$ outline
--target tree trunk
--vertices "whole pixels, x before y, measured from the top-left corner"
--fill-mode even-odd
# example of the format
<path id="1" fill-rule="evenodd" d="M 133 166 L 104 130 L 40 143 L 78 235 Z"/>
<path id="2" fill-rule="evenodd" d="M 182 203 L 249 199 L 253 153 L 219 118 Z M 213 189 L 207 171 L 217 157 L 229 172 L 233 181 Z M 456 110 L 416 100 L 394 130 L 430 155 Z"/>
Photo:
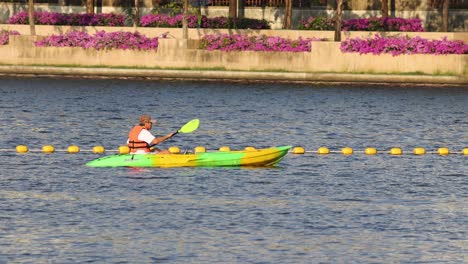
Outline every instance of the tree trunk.
<path id="1" fill-rule="evenodd" d="M 183 39 L 187 40 L 188 38 L 188 22 L 187 18 L 188 14 L 188 0 L 184 0 L 183 3 L 183 26 L 182 24 L 183 30 Z"/>
<path id="2" fill-rule="evenodd" d="M 35 28 L 34 13 L 34 1 L 32 0 L 28 0 L 28 14 L 30 29 L 30 34 L 31 36 L 35 36 L 36 34 Z"/>
<path id="3" fill-rule="evenodd" d="M 381 9 L 382 13 L 382 17 L 388 17 L 388 11 L 389 13 L 388 6 L 388 0 L 382 0 L 381 3 L 382 4 Z"/>
<path id="4" fill-rule="evenodd" d="M 337 0 L 336 15 L 336 26 L 335 30 L 334 41 L 341 41 L 341 34 L 342 20 L 342 16 L 343 0 Z"/>
<path id="5" fill-rule="evenodd" d="M 448 20 L 449 8 L 450 0 L 444 0 L 443 2 L 442 19 L 442 28 L 441 28 L 443 32 L 448 32 Z"/>
<path id="6" fill-rule="evenodd" d="M 395 12 L 396 14 L 396 0 L 390 0 L 390 10 L 391 14 L 390 15 L 391 17 L 395 17 L 396 16 Z"/>
<path id="7" fill-rule="evenodd" d="M 292 11 L 292 0 L 285 0 L 285 6 L 283 28 L 286 29 L 291 29 Z"/>
<path id="8" fill-rule="evenodd" d="M 237 0 L 229 0 L 229 18 L 237 18 Z"/>
<path id="9" fill-rule="evenodd" d="M 245 16 L 245 5 L 244 0 L 239 0 L 238 3 L 237 9 L 238 9 L 237 17 L 240 18 L 244 18 Z"/>
<path id="10" fill-rule="evenodd" d="M 134 20 L 133 21 L 134 27 L 138 27 L 139 25 L 140 14 L 139 13 L 139 0 L 134 0 L 135 8 Z"/>
<path id="11" fill-rule="evenodd" d="M 86 13 L 89 14 L 94 14 L 94 0 L 86 0 Z"/>

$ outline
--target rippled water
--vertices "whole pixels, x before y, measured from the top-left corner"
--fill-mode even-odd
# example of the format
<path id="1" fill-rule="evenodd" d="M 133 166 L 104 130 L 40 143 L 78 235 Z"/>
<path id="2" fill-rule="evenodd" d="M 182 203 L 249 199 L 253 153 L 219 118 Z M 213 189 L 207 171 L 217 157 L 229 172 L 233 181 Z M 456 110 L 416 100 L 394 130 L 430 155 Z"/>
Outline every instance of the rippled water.
<path id="1" fill-rule="evenodd" d="M 468 103 L 468 90 L 460 88 L 422 87 L 335 86 L 147 81 L 48 79 L 24 79 L 2 78 L 0 82 L 0 158 L 0 263 L 339 263 L 462 263 L 468 260 L 468 209 L 467 158 L 459 154 L 442 157 L 434 154 L 393 156 L 384 153 L 392 147 L 401 147 L 407 154 L 415 147 L 425 147 L 429 152 L 443 146 L 457 152 L 468 146 Z M 358 153 L 351 156 L 335 154 L 320 157 L 315 154 L 289 155 L 275 168 L 246 169 L 238 168 L 177 168 L 167 169 L 89 168 L 82 165 L 99 155 L 82 152 L 72 155 L 61 152 L 53 154 L 29 153 L 22 155 L 13 152 L 16 145 L 25 144 L 32 150 L 49 143 L 59 149 L 75 144 L 86 150 L 100 144 L 112 150 L 125 143 L 126 134 L 143 111 L 159 119 L 154 133 L 164 134 L 173 131 L 192 118 L 200 118 L 201 126 L 195 133 L 179 135 L 163 146 L 177 145 L 182 149 L 191 149 L 199 144 L 213 150 L 225 145 L 237 150 L 248 146 L 299 145 L 310 151 L 324 145 L 335 151 L 348 145 L 358 152 L 367 147 L 376 147 L 381 152 L 374 157 Z"/>

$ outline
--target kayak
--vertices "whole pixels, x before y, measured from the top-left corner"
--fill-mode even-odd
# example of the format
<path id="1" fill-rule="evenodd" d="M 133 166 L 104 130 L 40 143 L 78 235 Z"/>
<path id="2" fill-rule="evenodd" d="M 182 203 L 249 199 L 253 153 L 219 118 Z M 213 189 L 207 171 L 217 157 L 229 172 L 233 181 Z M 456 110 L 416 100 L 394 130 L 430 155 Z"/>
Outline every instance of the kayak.
<path id="1" fill-rule="evenodd" d="M 238 151 L 219 151 L 185 154 L 159 154 L 155 153 L 143 154 L 120 154 L 102 157 L 88 162 L 86 165 L 90 167 L 224 167 L 247 166 L 272 166 L 278 163 L 288 152 L 291 146 L 281 146 L 262 149 L 258 149 Z"/>

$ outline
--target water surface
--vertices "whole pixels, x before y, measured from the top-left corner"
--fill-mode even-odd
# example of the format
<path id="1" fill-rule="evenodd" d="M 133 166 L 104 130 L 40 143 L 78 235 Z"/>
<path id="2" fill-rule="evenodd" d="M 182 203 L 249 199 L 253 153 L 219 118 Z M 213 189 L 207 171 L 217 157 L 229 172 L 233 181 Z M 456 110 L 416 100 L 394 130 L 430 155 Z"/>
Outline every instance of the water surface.
<path id="1" fill-rule="evenodd" d="M 468 209 L 467 158 L 459 154 L 442 157 L 435 154 L 392 156 L 385 153 L 392 147 L 401 147 L 407 154 L 415 147 L 425 147 L 429 152 L 445 146 L 455 153 L 468 146 L 467 128 L 468 90 L 462 88 L 370 86 L 332 86 L 244 83 L 62 79 L 26 79 L 4 78 L 0 80 L 0 155 L 0 263 L 349 263 L 464 263 L 467 257 Z M 142 112 L 159 119 L 153 133 L 161 135 L 174 131 L 190 119 L 199 117 L 201 124 L 196 133 L 178 135 L 162 147 L 176 145 L 185 151 L 200 145 L 213 150 L 225 145 L 237 150 L 247 146 L 264 147 L 282 145 L 299 145 L 310 151 L 324 145 L 335 151 L 347 145 L 359 152 L 351 156 L 336 154 L 321 156 L 315 154 L 289 155 L 275 168 L 175 168 L 169 169 L 87 168 L 84 164 L 100 155 L 83 152 L 72 155 L 61 152 L 48 155 L 32 152 L 22 155 L 14 153 L 15 145 L 23 144 L 37 150 L 48 143 L 62 150 L 75 144 L 85 151 L 98 144 L 112 150 L 125 143 L 127 133 Z M 374 157 L 359 153 L 366 147 L 375 147 L 381 152 Z"/>

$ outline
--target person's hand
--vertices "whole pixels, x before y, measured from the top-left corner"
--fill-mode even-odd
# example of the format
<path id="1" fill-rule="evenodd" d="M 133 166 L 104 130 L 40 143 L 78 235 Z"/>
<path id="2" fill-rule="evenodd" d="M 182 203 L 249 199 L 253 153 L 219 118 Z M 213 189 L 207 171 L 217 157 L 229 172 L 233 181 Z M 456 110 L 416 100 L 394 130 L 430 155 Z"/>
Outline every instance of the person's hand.
<path id="1" fill-rule="evenodd" d="M 172 132 L 174 133 L 170 133 L 166 135 L 167 137 L 167 139 L 169 139 L 173 137 L 176 133 L 177 132 Z"/>

